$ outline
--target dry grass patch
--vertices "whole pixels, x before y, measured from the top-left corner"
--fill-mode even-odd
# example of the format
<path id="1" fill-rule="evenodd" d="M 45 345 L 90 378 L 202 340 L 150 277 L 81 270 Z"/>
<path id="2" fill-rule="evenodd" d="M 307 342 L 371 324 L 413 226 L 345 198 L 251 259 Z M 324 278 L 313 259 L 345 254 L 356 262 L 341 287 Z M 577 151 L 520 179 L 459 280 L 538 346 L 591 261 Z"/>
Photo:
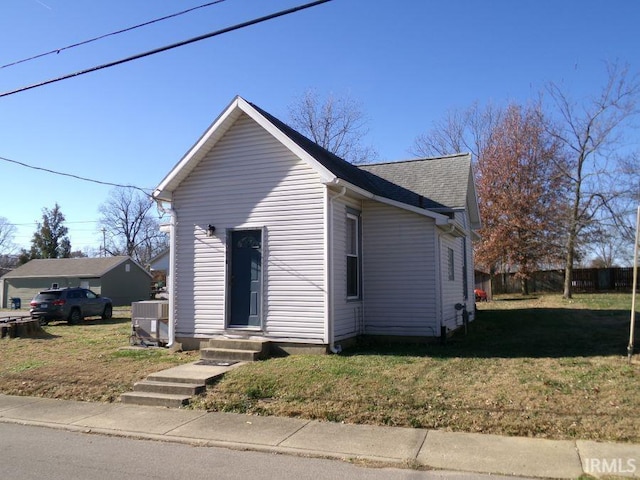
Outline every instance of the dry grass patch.
<path id="1" fill-rule="evenodd" d="M 195 408 L 267 415 L 281 415 L 342 422 L 433 428 L 461 431 L 557 438 L 576 438 L 640 442 L 640 366 L 637 357 L 630 366 L 626 360 L 630 295 L 608 295 L 603 296 L 580 296 L 570 304 L 557 296 L 522 299 L 504 299 L 484 305 L 468 336 L 455 338 L 447 345 L 408 346 L 364 344 L 339 356 L 295 356 L 259 362 L 230 372 L 197 403 Z"/>
<path id="2" fill-rule="evenodd" d="M 198 355 L 194 352 L 173 354 L 165 350 L 149 349 L 132 351 L 120 349 L 129 345 L 130 325 L 130 310 L 126 308 L 116 308 L 112 320 L 88 320 L 79 325 L 71 326 L 64 322 L 54 322 L 43 328 L 42 334 L 37 338 L 0 339 L 0 393 L 16 395 L 28 395 L 77 400 L 114 402 L 118 400 L 121 393 L 131 390 L 134 382 L 140 380 L 150 373 L 182 363 L 195 360 Z"/>
<path id="3" fill-rule="evenodd" d="M 479 318 L 470 326 L 469 335 L 455 337 L 446 345 L 383 345 L 363 344 L 340 355 L 288 357 L 253 363 L 231 371 L 195 403 L 194 408 L 267 415 L 279 415 L 353 423 L 405 426 L 527 436 L 640 442 L 640 360 L 637 355 L 631 365 L 626 362 L 630 300 L 630 295 L 580 295 L 571 304 L 554 295 L 528 298 L 504 298 L 480 306 Z M 121 350 L 127 345 L 130 331 L 130 309 L 117 309 L 111 321 L 91 320 L 73 327 L 63 322 L 49 324 L 39 338 L 0 339 L 0 393 L 93 401 L 118 401 L 119 395 L 150 373 L 200 358 L 197 352 L 172 353 L 166 350 Z"/>

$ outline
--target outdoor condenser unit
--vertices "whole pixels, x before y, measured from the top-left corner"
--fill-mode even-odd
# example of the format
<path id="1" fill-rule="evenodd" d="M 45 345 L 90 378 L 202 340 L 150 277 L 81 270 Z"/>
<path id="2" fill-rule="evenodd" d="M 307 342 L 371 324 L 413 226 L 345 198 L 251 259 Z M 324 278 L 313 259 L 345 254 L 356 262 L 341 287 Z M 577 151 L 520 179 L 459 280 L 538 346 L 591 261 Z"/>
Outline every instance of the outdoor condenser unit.
<path id="1" fill-rule="evenodd" d="M 164 345 L 168 343 L 169 337 L 168 327 L 169 307 L 169 302 L 165 300 L 151 300 L 131 303 L 132 335 L 136 340 L 159 345 Z"/>

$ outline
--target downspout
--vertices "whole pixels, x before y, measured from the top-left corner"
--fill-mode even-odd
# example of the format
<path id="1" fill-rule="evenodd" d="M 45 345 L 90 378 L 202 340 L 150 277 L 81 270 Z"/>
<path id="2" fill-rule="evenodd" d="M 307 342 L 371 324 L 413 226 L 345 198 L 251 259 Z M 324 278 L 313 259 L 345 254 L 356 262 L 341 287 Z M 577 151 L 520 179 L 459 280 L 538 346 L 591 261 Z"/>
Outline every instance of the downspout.
<path id="1" fill-rule="evenodd" d="M 328 242 L 329 256 L 327 268 L 328 275 L 327 276 L 328 281 L 327 290 L 329 292 L 328 319 L 328 330 L 329 350 L 336 355 L 342 351 L 341 345 L 335 346 L 334 329 L 334 301 L 335 295 L 333 277 L 334 251 L 333 244 L 334 220 L 334 201 L 339 198 L 345 195 L 347 190 L 345 186 L 343 186 L 340 192 L 332 196 L 329 193 L 329 212 L 330 218 L 328 222 Z"/>
<path id="2" fill-rule="evenodd" d="M 175 341 L 175 312 L 176 276 L 175 263 L 176 241 L 176 234 L 177 214 L 172 207 L 167 209 L 162 204 L 162 200 L 157 200 L 158 209 L 164 214 L 168 213 L 170 216 L 170 248 L 169 257 L 170 289 L 169 296 L 168 341 L 167 347 L 172 347 Z"/>

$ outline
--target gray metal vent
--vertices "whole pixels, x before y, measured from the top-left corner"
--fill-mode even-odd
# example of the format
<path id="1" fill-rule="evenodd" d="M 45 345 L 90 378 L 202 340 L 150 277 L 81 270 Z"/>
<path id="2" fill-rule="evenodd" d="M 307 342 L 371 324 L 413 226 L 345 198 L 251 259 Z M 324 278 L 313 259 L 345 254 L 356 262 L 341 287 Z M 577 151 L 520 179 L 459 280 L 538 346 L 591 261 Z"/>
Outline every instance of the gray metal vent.
<path id="1" fill-rule="evenodd" d="M 168 328 L 169 306 L 169 302 L 165 300 L 152 300 L 132 303 L 131 307 L 132 329 L 132 343 L 150 344 L 161 345 L 168 343 L 169 335 Z"/>

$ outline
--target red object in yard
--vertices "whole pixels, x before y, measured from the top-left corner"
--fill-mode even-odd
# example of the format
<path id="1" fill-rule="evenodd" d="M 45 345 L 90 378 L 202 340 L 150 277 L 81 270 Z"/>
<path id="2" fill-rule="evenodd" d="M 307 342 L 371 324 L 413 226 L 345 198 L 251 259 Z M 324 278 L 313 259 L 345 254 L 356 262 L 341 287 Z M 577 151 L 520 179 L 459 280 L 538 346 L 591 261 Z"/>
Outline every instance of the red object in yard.
<path id="1" fill-rule="evenodd" d="M 487 294 L 484 290 L 479 289 L 475 289 L 474 291 L 476 303 L 478 301 L 482 301 L 486 302 L 488 301 Z"/>

